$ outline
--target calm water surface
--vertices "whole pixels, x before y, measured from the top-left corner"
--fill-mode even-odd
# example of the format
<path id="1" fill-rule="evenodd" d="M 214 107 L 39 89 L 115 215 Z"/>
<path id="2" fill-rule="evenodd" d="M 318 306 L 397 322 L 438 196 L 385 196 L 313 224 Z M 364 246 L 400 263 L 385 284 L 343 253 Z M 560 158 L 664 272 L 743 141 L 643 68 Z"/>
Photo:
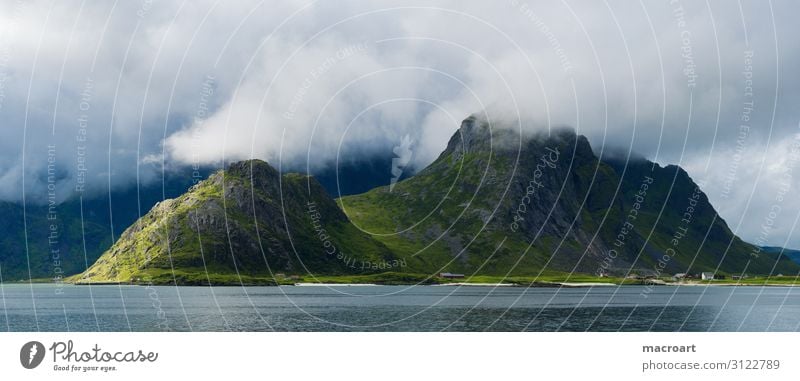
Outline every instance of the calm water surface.
<path id="1" fill-rule="evenodd" d="M 0 287 L 0 330 L 23 331 L 375 331 L 728 331 L 797 331 L 800 325 L 800 288 L 765 287 L 657 287 L 650 289 L 635 286 L 582 288 L 455 287 L 419 286 L 257 287 L 216 287 L 66 286 L 60 289 L 52 285 L 7 285 Z"/>

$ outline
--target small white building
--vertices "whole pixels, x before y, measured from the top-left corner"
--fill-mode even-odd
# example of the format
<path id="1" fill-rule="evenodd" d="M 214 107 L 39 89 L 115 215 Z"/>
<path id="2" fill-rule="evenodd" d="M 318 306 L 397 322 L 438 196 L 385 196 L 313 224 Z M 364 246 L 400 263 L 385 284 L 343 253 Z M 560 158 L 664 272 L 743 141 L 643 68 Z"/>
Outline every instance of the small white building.
<path id="1" fill-rule="evenodd" d="M 704 280 L 713 280 L 715 277 L 715 273 L 711 272 L 702 272 L 701 275 L 701 279 Z"/>

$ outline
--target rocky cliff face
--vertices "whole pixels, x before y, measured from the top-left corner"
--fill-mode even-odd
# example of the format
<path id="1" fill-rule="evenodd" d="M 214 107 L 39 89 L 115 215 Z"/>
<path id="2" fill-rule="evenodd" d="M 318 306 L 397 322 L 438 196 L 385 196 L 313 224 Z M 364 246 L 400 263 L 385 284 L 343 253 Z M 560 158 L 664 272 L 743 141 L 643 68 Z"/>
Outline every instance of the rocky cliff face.
<path id="1" fill-rule="evenodd" d="M 78 282 L 134 282 L 215 283 L 215 279 L 225 283 L 235 282 L 239 276 L 271 278 L 276 273 L 296 274 L 300 273 L 331 274 L 375 272 L 396 264 L 396 258 L 385 246 L 354 227 L 315 179 L 297 174 L 281 175 L 264 161 L 252 160 L 232 164 L 226 171 L 215 173 L 180 197 L 159 203 L 146 215 L 129 228 L 111 248 L 79 278 Z"/>

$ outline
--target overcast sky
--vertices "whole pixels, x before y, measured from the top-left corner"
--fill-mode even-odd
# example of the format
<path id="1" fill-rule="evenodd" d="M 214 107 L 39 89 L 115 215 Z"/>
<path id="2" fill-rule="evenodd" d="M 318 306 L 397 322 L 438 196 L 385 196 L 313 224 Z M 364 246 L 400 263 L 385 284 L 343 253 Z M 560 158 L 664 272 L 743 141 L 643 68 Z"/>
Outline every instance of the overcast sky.
<path id="1" fill-rule="evenodd" d="M 793 233 L 800 208 L 796 188 L 800 181 L 791 176 L 800 142 L 798 17 L 800 5 L 792 1 L 446 1 L 375 2 L 371 1 L 27 1 L 3 0 L 0 11 L 0 199 L 45 202 L 50 181 L 59 200 L 75 196 L 76 181 L 85 182 L 88 194 L 158 180 L 162 169 L 195 164 L 217 166 L 229 161 L 257 157 L 285 170 L 315 171 L 345 160 L 390 152 L 408 135 L 416 169 L 426 166 L 438 155 L 465 116 L 485 109 L 490 119 L 514 126 L 519 119 L 526 130 L 568 125 L 588 136 L 596 151 L 610 149 L 632 151 L 662 164 L 680 164 L 699 182 L 733 230 L 747 240 L 800 248 L 800 235 Z"/>

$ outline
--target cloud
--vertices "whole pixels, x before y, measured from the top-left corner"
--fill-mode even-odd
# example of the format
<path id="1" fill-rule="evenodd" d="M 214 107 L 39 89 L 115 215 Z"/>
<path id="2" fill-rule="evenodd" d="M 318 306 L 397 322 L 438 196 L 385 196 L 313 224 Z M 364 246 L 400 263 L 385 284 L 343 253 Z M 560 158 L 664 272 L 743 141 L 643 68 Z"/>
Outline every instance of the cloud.
<path id="1" fill-rule="evenodd" d="M 800 201 L 795 197 L 800 179 L 800 127 L 798 125 L 795 134 L 767 142 L 744 142 L 731 149 L 727 148 L 719 150 L 708 157 L 697 157 L 686 164 L 686 169 L 699 182 L 722 216 L 728 216 L 727 223 L 734 232 L 761 246 L 787 246 L 796 247 L 798 241 L 797 226 L 800 216 Z"/>
<path id="2" fill-rule="evenodd" d="M 48 185 L 48 145 L 55 145 L 59 198 L 74 197 L 77 180 L 86 178 L 85 192 L 96 193 L 158 179 L 162 166 L 221 165 L 227 161 L 258 157 L 286 170 L 317 171 L 343 161 L 376 154 L 389 156 L 406 135 L 414 142 L 413 167 L 422 168 L 438 155 L 465 116 L 483 109 L 494 122 L 527 130 L 572 125 L 588 137 L 597 151 L 611 148 L 639 153 L 654 161 L 684 165 L 693 177 L 708 179 L 709 196 L 729 223 L 744 220 L 738 231 L 745 239 L 757 239 L 760 233 L 751 214 L 768 204 L 779 173 L 758 159 L 758 152 L 784 152 L 796 132 L 800 54 L 793 30 L 798 4 L 780 0 L 770 5 L 684 2 L 634 3 L 629 2 L 473 1 L 394 1 L 389 3 L 284 1 L 223 3 L 208 0 L 187 2 L 124 2 L 119 4 L 64 2 L 7 2 L 0 6 L 0 85 L 0 114 L 4 139 L 0 140 L 0 199 L 42 199 Z M 736 179 L 759 178 L 759 191 L 752 194 L 738 186 L 724 194 L 718 184 L 730 170 L 730 156 L 741 150 Z M 768 243 L 777 244 L 791 232 L 795 206 L 787 204 Z M 744 151 L 741 142 L 742 117 L 750 100 Z M 793 238 L 789 245 L 800 246 L 800 239 Z"/>

